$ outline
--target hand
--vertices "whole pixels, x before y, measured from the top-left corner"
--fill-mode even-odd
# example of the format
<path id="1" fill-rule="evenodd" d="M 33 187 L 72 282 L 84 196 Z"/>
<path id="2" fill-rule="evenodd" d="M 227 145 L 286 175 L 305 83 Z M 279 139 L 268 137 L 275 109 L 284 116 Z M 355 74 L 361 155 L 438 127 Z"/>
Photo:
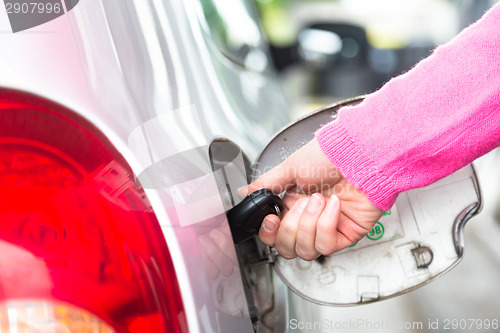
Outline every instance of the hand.
<path id="1" fill-rule="evenodd" d="M 275 215 L 268 215 L 264 220 L 259 232 L 259 236 L 262 242 L 269 246 L 275 246 L 279 254 L 288 260 L 298 256 L 305 260 L 313 260 L 320 255 L 328 255 L 341 250 L 358 241 L 370 231 L 382 215 L 383 211 L 370 202 L 366 195 L 357 189 L 343 177 L 321 149 L 317 140 L 313 140 L 293 154 L 285 161 L 268 172 L 246 187 L 240 188 L 239 193 L 248 194 L 262 188 L 269 188 L 275 193 L 286 191 L 284 197 L 285 210 L 281 220 Z"/>

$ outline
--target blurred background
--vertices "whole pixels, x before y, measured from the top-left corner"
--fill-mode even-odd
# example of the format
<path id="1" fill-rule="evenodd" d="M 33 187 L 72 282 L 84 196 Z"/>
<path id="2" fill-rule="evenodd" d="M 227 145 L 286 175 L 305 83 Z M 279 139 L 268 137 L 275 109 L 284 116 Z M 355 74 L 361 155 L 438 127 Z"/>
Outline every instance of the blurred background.
<path id="1" fill-rule="evenodd" d="M 427 56 L 436 46 L 447 42 L 466 26 L 475 21 L 497 1 L 485 0 L 258 0 L 254 0 L 272 56 L 272 62 L 285 86 L 293 106 L 291 117 L 295 119 L 321 106 L 347 98 L 375 91 L 392 77 L 408 70 L 421 59 Z M 465 259 L 449 273 L 424 287 L 400 297 L 374 304 L 350 308 L 336 308 L 320 307 L 325 319 L 340 321 L 361 320 L 390 323 L 423 322 L 423 329 L 409 329 L 398 327 L 379 327 L 372 330 L 362 329 L 341 329 L 342 332 L 367 332 L 371 331 L 394 332 L 444 332 L 443 323 L 447 320 L 500 320 L 500 202 L 500 152 L 496 150 L 475 162 L 483 192 L 484 200 L 483 212 L 469 222 L 466 228 Z M 458 327 L 450 331 L 463 332 L 499 331 L 485 326 L 481 329 Z M 428 322 L 440 320 L 440 329 L 428 329 Z"/>
<path id="2" fill-rule="evenodd" d="M 447 42 L 466 26 L 475 21 L 496 1 L 486 0 L 253 0 L 257 8 L 263 29 L 269 43 L 273 64 L 280 72 L 296 108 L 295 113 L 306 112 L 319 106 L 350 97 L 375 91 L 390 78 L 409 69 L 438 45 Z"/>

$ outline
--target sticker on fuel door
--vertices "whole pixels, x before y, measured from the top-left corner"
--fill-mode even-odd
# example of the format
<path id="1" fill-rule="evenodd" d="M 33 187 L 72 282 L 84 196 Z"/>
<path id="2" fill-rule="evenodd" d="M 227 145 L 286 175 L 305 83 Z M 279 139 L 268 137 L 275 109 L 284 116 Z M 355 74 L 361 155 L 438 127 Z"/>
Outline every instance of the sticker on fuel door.
<path id="1" fill-rule="evenodd" d="M 379 221 L 375 224 L 371 231 L 362 239 L 341 252 L 346 252 L 370 246 L 378 244 L 384 242 L 393 240 L 404 236 L 403 230 L 397 210 L 396 206 L 393 206 L 390 211 L 386 211 Z"/>
<path id="2" fill-rule="evenodd" d="M 382 223 L 379 220 L 373 228 L 366 236 L 369 239 L 374 241 L 382 238 L 385 232 L 385 229 Z"/>

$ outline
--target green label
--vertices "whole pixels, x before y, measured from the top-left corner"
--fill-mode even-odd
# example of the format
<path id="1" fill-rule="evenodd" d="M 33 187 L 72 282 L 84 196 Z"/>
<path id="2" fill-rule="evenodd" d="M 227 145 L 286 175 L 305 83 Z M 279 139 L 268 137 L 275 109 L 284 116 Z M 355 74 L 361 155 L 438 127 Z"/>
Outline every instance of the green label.
<path id="1" fill-rule="evenodd" d="M 379 222 L 377 222 L 373 229 L 365 236 L 369 239 L 374 241 L 380 239 L 384 234 L 384 230 L 385 232 L 384 226 Z"/>

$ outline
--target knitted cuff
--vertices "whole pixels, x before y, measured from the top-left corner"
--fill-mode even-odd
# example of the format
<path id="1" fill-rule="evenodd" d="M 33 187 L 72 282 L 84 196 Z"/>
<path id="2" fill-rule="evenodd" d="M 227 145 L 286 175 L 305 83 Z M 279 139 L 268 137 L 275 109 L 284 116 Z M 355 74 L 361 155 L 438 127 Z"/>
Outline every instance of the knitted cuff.
<path id="1" fill-rule="evenodd" d="M 390 180 L 376 163 L 363 155 L 363 149 L 357 145 L 342 125 L 339 120 L 335 120 L 319 129 L 315 134 L 322 150 L 338 169 L 341 174 L 352 184 L 358 189 L 366 194 L 369 200 L 380 209 L 384 210 L 388 210 L 392 207 L 398 196 L 398 192 L 392 185 Z"/>

